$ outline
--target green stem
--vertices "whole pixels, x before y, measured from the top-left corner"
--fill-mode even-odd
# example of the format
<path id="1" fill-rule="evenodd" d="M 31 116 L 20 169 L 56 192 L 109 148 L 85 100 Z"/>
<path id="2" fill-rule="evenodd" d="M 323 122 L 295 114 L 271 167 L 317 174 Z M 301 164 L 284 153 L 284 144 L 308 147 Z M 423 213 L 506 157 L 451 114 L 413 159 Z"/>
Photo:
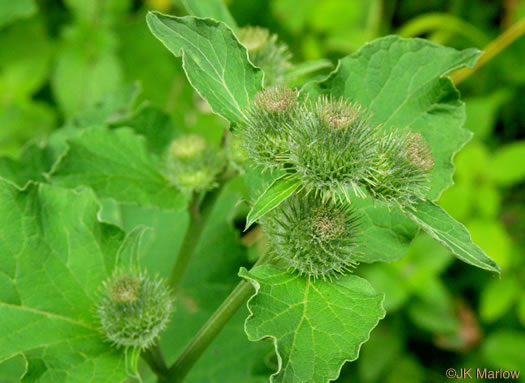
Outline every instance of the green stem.
<path id="1" fill-rule="evenodd" d="M 199 194 L 194 194 L 190 207 L 190 219 L 189 226 L 186 232 L 169 280 L 169 285 L 173 290 L 174 294 L 178 291 L 188 268 L 191 259 L 199 244 L 201 235 L 205 227 L 212 210 L 221 192 L 225 182 L 221 182 L 219 186 L 206 194 L 202 202 L 199 204 Z"/>
<path id="2" fill-rule="evenodd" d="M 153 372 L 159 377 L 159 381 L 162 381 L 168 378 L 169 370 L 159 345 L 158 342 L 155 346 L 150 349 L 145 350 L 141 355 L 141 356 L 147 363 L 150 367 Z"/>
<path id="3" fill-rule="evenodd" d="M 477 62 L 474 68 L 465 68 L 458 70 L 450 75 L 456 86 L 484 65 L 517 39 L 525 34 L 525 17 L 524 17 L 511 26 L 495 39 L 486 46 L 483 50 L 484 52 Z"/>
<path id="4" fill-rule="evenodd" d="M 169 369 L 169 377 L 168 381 L 171 383 L 181 383 L 185 377 L 202 354 L 238 310 L 254 293 L 254 289 L 252 285 L 246 281 L 242 280 L 235 288 L 208 320 L 190 342 L 174 364 Z M 267 263 L 271 260 L 271 256 L 267 253 L 260 258 L 254 266 L 255 267 L 262 264 Z"/>

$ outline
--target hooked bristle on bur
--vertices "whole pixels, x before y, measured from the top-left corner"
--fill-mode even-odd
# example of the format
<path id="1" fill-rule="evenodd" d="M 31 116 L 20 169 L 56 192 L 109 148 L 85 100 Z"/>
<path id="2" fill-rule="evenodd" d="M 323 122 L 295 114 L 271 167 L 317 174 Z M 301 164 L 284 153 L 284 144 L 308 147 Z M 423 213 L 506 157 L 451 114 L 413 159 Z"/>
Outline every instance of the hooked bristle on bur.
<path id="1" fill-rule="evenodd" d="M 408 159 L 415 165 L 427 172 L 431 171 L 434 166 L 434 159 L 430 147 L 423 136 L 419 133 L 411 133 L 408 138 L 410 142 L 408 148 Z"/>
<path id="2" fill-rule="evenodd" d="M 429 189 L 428 169 L 431 159 L 430 150 L 420 136 L 416 133 L 396 132 L 389 132 L 380 139 L 377 151 L 379 161 L 373 166 L 373 183 L 368 186 L 368 190 L 373 197 L 382 201 L 389 205 L 404 208 L 412 205 L 419 200 L 424 199 Z"/>
<path id="3" fill-rule="evenodd" d="M 298 105 L 298 94 L 297 90 L 282 86 L 275 86 L 259 91 L 255 96 L 251 107 L 247 113 L 248 116 L 244 125 L 238 131 L 243 146 L 250 159 L 256 164 L 266 169 L 272 169 L 280 167 L 288 149 L 289 136 L 288 138 L 288 125 L 296 118 L 296 113 Z"/>
<path id="4" fill-rule="evenodd" d="M 368 117 L 360 106 L 348 102 L 342 99 L 336 100 L 326 97 L 321 97 L 314 101 L 308 101 L 302 105 L 299 113 L 290 126 L 291 141 L 287 162 L 291 164 L 295 172 L 294 177 L 299 179 L 307 191 L 319 195 L 324 199 L 330 198 L 334 199 L 338 198 L 348 200 L 348 192 L 364 198 L 363 186 L 368 176 L 369 170 L 374 162 L 374 147 L 377 141 L 376 127 L 371 124 Z"/>

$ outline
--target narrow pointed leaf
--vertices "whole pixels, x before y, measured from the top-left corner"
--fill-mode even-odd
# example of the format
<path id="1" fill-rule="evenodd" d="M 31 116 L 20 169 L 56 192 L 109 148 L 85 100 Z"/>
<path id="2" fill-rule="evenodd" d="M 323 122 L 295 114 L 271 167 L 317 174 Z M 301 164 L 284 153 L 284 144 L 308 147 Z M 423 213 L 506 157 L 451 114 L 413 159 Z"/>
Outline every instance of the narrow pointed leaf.
<path id="1" fill-rule="evenodd" d="M 253 223 L 278 206 L 295 192 L 301 185 L 299 181 L 287 178 L 285 174 L 275 180 L 259 197 L 251 209 L 248 215 L 245 230 L 249 228 Z"/>
<path id="2" fill-rule="evenodd" d="M 212 19 L 204 19 L 192 17 L 177 17 L 164 15 L 154 11 L 147 14 L 147 22 L 151 31 L 174 55 L 182 57 L 183 67 L 190 82 L 195 89 L 209 104 L 214 112 L 233 122 L 241 122 L 253 96 L 262 86 L 263 72 L 249 63 L 247 49 L 241 45 L 229 27 L 222 23 Z"/>
<path id="3" fill-rule="evenodd" d="M 427 233 L 446 247 L 459 259 L 465 262 L 483 269 L 496 272 L 501 274 L 501 269 L 480 247 L 473 243 L 470 234 L 464 225 L 455 220 L 444 210 L 440 207 L 429 201 L 422 201 L 415 206 L 415 210 L 407 213 L 409 217 L 421 227 Z"/>
<path id="4" fill-rule="evenodd" d="M 291 383 L 324 383 L 338 378 L 343 362 L 357 359 L 361 345 L 368 340 L 370 332 L 385 315 L 382 303 L 384 295 L 376 293 L 370 284 L 362 278 L 352 275 L 343 276 L 336 281 L 316 281 L 280 270 L 271 265 L 264 265 L 249 271 L 241 269 L 240 276 L 250 281 L 256 289 L 256 293 L 247 304 L 251 314 L 246 321 L 245 329 L 250 340 L 256 341 L 271 337 L 278 353 L 278 371 L 271 376 L 270 382 Z"/>

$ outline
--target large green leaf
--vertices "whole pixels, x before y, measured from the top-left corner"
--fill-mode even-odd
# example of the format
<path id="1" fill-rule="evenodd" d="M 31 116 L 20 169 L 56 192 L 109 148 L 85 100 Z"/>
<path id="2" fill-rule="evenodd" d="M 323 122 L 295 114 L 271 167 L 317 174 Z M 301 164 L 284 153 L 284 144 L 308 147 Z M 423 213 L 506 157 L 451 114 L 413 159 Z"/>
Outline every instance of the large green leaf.
<path id="1" fill-rule="evenodd" d="M 271 337 L 278 353 L 278 371 L 271 377 L 271 382 L 303 383 L 310 382 L 321 383 L 336 379 L 344 362 L 357 359 L 361 344 L 368 340 L 370 332 L 384 316 L 385 312 L 382 305 L 383 295 L 376 293 L 368 281 L 353 275 L 348 275 L 335 281 L 316 281 L 280 270 L 273 266 L 265 265 L 249 271 L 241 268 L 240 275 L 250 281 L 258 291 L 247 304 L 251 313 L 246 322 L 245 328 L 250 340 L 260 340 Z"/>
<path id="2" fill-rule="evenodd" d="M 186 9 L 191 15 L 199 17 L 208 17 L 224 23 L 237 33 L 238 28 L 237 24 L 228 9 L 228 8 L 222 0 L 182 0 L 183 4 Z"/>
<path id="3" fill-rule="evenodd" d="M 123 203 L 131 203 L 177 210 L 185 208 L 187 196 L 178 191 L 161 172 L 161 164 L 158 157 L 147 151 L 145 139 L 127 128 L 112 130 L 105 128 L 86 129 L 79 135 L 72 138 L 69 142 L 69 149 L 55 168 L 51 177 L 51 182 L 69 187 L 75 187 L 81 185 L 90 186 L 102 198 L 111 198 Z"/>
<path id="4" fill-rule="evenodd" d="M 112 348 L 104 341 L 99 329 L 94 311 L 100 284 L 111 274 L 118 252 L 127 252 L 121 246 L 124 235 L 118 227 L 98 222 L 97 217 L 100 207 L 93 193 L 87 189 L 72 191 L 55 186 L 32 184 L 22 190 L 0 179 L 0 213 L 9 224 L 3 226 L 0 236 L 0 332 L 0 362 L 23 353 L 28 361 L 28 371 L 23 382 L 121 382 L 126 378 L 123 353 Z"/>
<path id="5" fill-rule="evenodd" d="M 473 243 L 470 234 L 464 225 L 455 220 L 444 210 L 430 201 L 421 201 L 414 206 L 414 210 L 407 211 L 408 216 L 422 228 L 427 233 L 446 247 L 459 259 L 465 262 L 483 269 L 496 272 L 501 273 L 501 269 L 480 247 Z"/>
<path id="6" fill-rule="evenodd" d="M 233 122 L 241 122 L 244 118 L 251 99 L 262 86 L 263 72 L 249 63 L 247 50 L 242 46 L 229 28 L 224 24 L 211 19 L 203 19 L 192 17 L 177 17 L 164 15 L 156 12 L 150 12 L 147 16 L 148 25 L 153 34 L 176 56 L 182 56 L 184 69 L 191 84 L 197 91 L 210 105 L 216 113 Z"/>
<path id="7" fill-rule="evenodd" d="M 285 174 L 274 181 L 257 199 L 247 216 L 246 229 L 247 229 L 256 221 L 278 206 L 289 197 L 301 186 L 301 182 L 294 179 L 286 178 Z"/>
<path id="8" fill-rule="evenodd" d="M 320 83 L 310 83 L 305 89 L 311 93 L 330 93 L 337 97 L 342 96 L 365 107 L 370 115 L 370 121 L 387 129 L 408 129 L 423 134 L 432 151 L 435 165 L 430 174 L 431 186 L 428 196 L 430 200 L 437 200 L 442 192 L 453 184 L 452 176 L 454 171 L 452 160 L 453 156 L 471 137 L 471 133 L 461 128 L 465 119 L 465 106 L 459 99 L 459 93 L 449 78 L 444 76 L 452 71 L 465 66 L 473 67 L 480 53 L 478 49 L 469 49 L 461 51 L 441 46 L 422 39 L 405 39 L 395 36 L 389 36 L 374 41 L 364 46 L 357 52 L 341 60 L 337 69 L 327 79 Z"/>

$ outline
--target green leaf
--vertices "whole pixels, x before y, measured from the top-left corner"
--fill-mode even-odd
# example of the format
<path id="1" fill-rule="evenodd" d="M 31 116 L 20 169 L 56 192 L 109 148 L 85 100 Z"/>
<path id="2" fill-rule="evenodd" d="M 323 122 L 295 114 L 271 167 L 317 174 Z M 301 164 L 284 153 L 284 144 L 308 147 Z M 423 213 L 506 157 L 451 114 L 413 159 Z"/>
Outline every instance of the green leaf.
<path id="1" fill-rule="evenodd" d="M 120 120 L 119 122 L 111 125 L 112 128 L 127 127 L 131 128 L 137 133 L 144 136 L 149 150 L 158 155 L 162 155 L 171 142 L 175 138 L 176 132 L 176 127 L 168 115 L 145 101 L 137 110 L 134 114 L 125 119 Z"/>
<path id="2" fill-rule="evenodd" d="M 500 330 L 489 335 L 484 342 L 482 346 L 482 353 L 486 361 L 493 367 L 514 370 L 522 370 L 525 365 L 525 354 L 523 350 L 525 346 L 525 332 L 513 330 Z"/>
<path id="3" fill-rule="evenodd" d="M 100 198 L 111 198 L 122 203 L 132 203 L 175 210 L 186 208 L 187 196 L 178 191 L 162 173 L 160 159 L 147 151 L 144 138 L 135 134 L 132 130 L 125 128 L 114 130 L 103 128 L 85 129 L 81 134 L 69 140 L 69 150 L 56 166 L 51 176 L 51 182 L 72 188 L 82 185 L 90 186 Z"/>
<path id="4" fill-rule="evenodd" d="M 473 243 L 470 235 L 465 226 L 455 220 L 444 210 L 430 201 L 421 201 L 416 204 L 413 211 L 407 211 L 407 215 L 432 237 L 449 249 L 458 259 L 475 266 L 483 269 L 496 272 L 501 273 L 500 267 L 489 257 L 485 253 L 480 247 Z"/>
<path id="5" fill-rule="evenodd" d="M 285 81 L 290 87 L 298 83 L 309 76 L 313 73 L 327 69 L 331 69 L 334 65 L 330 60 L 326 59 L 318 59 L 320 60 L 309 61 L 295 65 L 291 69 L 286 72 L 286 77 Z"/>
<path id="6" fill-rule="evenodd" d="M 359 261 L 368 263 L 377 262 L 393 262 L 405 256 L 412 240 L 417 232 L 418 228 L 412 221 L 403 214 L 399 208 L 394 207 L 389 210 L 381 205 L 375 205 L 371 199 L 364 199 L 351 197 L 352 203 L 360 217 L 359 234 L 359 255 L 355 258 Z"/>
<path id="7" fill-rule="evenodd" d="M 101 126 L 120 123 L 123 120 L 130 118 L 137 98 L 141 91 L 140 85 L 136 82 L 134 82 L 106 95 L 92 106 L 86 110 L 76 115 L 74 121 L 75 125 L 81 128 L 86 128 L 96 126 Z"/>
<path id="8" fill-rule="evenodd" d="M 111 274 L 117 253 L 126 251 L 120 247 L 125 234 L 117 227 L 99 222 L 97 217 L 100 207 L 93 192 L 85 189 L 73 191 L 50 185 L 31 184 L 22 190 L 0 179 L 0 214 L 11 223 L 3 227 L 0 237 L 0 338 L 0 362 L 23 353 L 28 361 L 28 371 L 23 381 L 54 382 L 121 382 L 125 380 L 124 358 L 121 352 L 109 346 L 100 333 L 94 312 L 100 284 Z"/>
<path id="9" fill-rule="evenodd" d="M 385 312 L 382 305 L 383 295 L 376 293 L 368 281 L 353 275 L 348 275 L 335 281 L 316 281 L 286 272 L 265 264 L 250 271 L 242 268 L 239 275 L 252 283 L 258 292 L 247 302 L 251 314 L 246 321 L 245 328 L 250 340 L 256 341 L 271 337 L 275 345 L 279 364 L 278 370 L 271 378 L 271 382 L 303 383 L 310 382 L 321 383 L 336 379 L 344 362 L 357 359 L 361 344 L 368 340 L 370 332 L 384 316 Z"/>
<path id="10" fill-rule="evenodd" d="M 520 285 L 518 280 L 509 276 L 505 278 L 492 280 L 484 286 L 481 294 L 480 307 L 480 316 L 483 321 L 489 323 L 493 322 L 499 319 L 508 312 L 516 300 L 518 299 L 520 291 Z"/>
<path id="11" fill-rule="evenodd" d="M 440 46 L 423 39 L 405 39 L 395 36 L 388 36 L 374 41 L 362 47 L 359 51 L 341 60 L 337 69 L 322 83 L 311 83 L 305 88 L 310 94 L 329 93 L 336 97 L 342 96 L 365 107 L 370 115 L 371 123 L 384 126 L 385 129 L 409 129 L 422 134 L 428 142 L 434 157 L 434 169 L 430 172 L 431 186 L 428 196 L 430 200 L 436 201 L 443 191 L 453 184 L 452 176 L 454 171 L 452 160 L 453 156 L 471 137 L 471 133 L 461 128 L 465 119 L 465 109 L 451 80 L 444 75 L 459 68 L 474 65 L 480 53 L 478 49 L 457 50 Z"/>
<path id="12" fill-rule="evenodd" d="M 44 22 L 38 18 L 32 18 L 31 20 L 23 21 L 14 24 L 5 30 L 0 31 L 0 46 L 5 48 L 0 50 L 0 60 L 2 64 L 0 68 L 0 93 L 2 97 L 0 104 L 6 104 L 10 101 L 27 101 L 31 95 L 40 89 L 48 79 L 53 50 Z M 12 4 L 23 4 L 24 1 L 8 1 Z M 32 41 L 32 49 L 27 49 L 27 41 Z M 1 13 L 2 5 L 0 6 Z"/>
<path id="13" fill-rule="evenodd" d="M 522 160 L 525 158 L 525 140 L 521 140 L 501 147 L 495 152 L 493 157 L 490 162 L 488 172 L 491 179 L 495 181 L 498 185 L 507 186 L 507 187 L 522 182 L 525 178 L 525 161 Z"/>
<path id="14" fill-rule="evenodd" d="M 14 104 L 12 103 L 4 106 L 0 106 L 0 152 L 16 156 L 21 152 L 23 145 L 32 139 L 39 138 L 44 136 L 51 131 L 55 124 L 55 111 L 45 103 L 32 101 L 26 101 Z"/>
<path id="15" fill-rule="evenodd" d="M 289 197 L 301 186 L 301 182 L 293 179 L 289 179 L 285 174 L 274 181 L 272 183 L 259 197 L 256 201 L 248 214 L 245 230 L 249 228 L 253 223 L 281 204 L 285 200 Z"/>
<path id="16" fill-rule="evenodd" d="M 239 28 L 233 17 L 222 0 L 183 0 L 182 3 L 190 15 L 204 18 L 208 17 L 222 22 L 228 26 L 234 31 L 237 32 Z"/>
<path id="17" fill-rule="evenodd" d="M 0 176 L 14 183 L 22 188 L 30 181 L 45 181 L 44 173 L 49 171 L 54 163 L 52 155 L 48 149 L 35 146 L 29 146 L 23 153 L 20 159 L 13 159 L 8 157 L 0 158 Z"/>
<path id="18" fill-rule="evenodd" d="M 103 97 L 116 91 L 120 88 L 123 75 L 120 63 L 111 42 L 114 37 L 109 31 L 103 28 L 88 28 L 83 25 L 75 25 L 74 29 L 68 30 L 66 42 L 56 57 L 56 64 L 51 79 L 51 86 L 54 97 L 60 108 L 67 117 L 71 117 L 92 106 Z"/>
<path id="19" fill-rule="evenodd" d="M 250 101 L 254 95 L 262 86 L 263 72 L 249 63 L 247 50 L 242 46 L 229 28 L 224 24 L 211 19 L 201 19 L 193 17 L 177 17 L 164 15 L 156 12 L 150 12 L 147 16 L 147 23 L 153 34 L 176 56 L 182 56 L 183 67 L 190 82 L 197 91 L 210 105 L 213 111 L 230 121 L 238 123 L 244 119 L 246 109 L 250 106 Z"/>
<path id="20" fill-rule="evenodd" d="M 34 0 L 19 0 L 15 1 L 9 0 L 0 0 L 0 28 L 19 18 L 25 17 L 29 17 L 37 11 L 37 8 Z"/>

